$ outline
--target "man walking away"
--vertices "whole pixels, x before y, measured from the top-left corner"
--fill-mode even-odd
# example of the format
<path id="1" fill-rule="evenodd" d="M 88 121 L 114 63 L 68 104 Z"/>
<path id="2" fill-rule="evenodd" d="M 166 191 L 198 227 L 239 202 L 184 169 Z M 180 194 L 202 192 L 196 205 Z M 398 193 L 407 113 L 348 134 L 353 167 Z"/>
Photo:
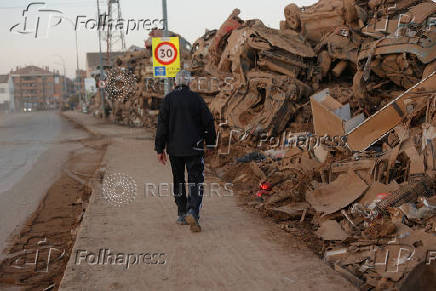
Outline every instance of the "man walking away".
<path id="1" fill-rule="evenodd" d="M 203 197 L 204 169 L 204 142 L 207 145 L 214 145 L 216 141 L 216 135 L 213 117 L 204 101 L 200 95 L 190 90 L 189 85 L 191 78 L 190 72 L 186 71 L 180 71 L 176 76 L 175 81 L 176 85 L 175 90 L 166 96 L 163 101 L 160 108 L 158 120 L 158 124 L 155 141 L 155 149 L 157 153 L 159 162 L 165 166 L 167 159 L 164 149 L 166 148 L 172 168 L 173 177 L 175 202 L 178 208 L 178 216 L 177 223 L 183 225 L 189 224 L 192 232 L 200 232 L 199 215 Z M 188 173 L 188 177 L 189 197 L 186 196 L 185 167 Z"/>

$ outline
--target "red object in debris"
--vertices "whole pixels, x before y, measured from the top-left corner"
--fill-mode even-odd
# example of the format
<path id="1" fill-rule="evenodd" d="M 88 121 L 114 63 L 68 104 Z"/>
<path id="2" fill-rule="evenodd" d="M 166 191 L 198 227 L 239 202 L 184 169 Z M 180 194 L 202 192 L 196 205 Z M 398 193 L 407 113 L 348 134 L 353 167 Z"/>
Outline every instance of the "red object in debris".
<path id="1" fill-rule="evenodd" d="M 264 182 L 260 184 L 260 189 L 266 191 L 270 191 L 272 190 L 272 186 L 271 184 L 267 182 Z"/>
<path id="2" fill-rule="evenodd" d="M 239 18 L 239 14 L 242 12 L 238 9 L 234 9 L 232 13 L 227 19 L 221 26 L 217 32 L 213 41 L 214 43 L 213 49 L 217 50 L 219 46 L 221 41 L 224 37 L 225 35 L 234 30 L 242 26 L 243 21 Z"/>
<path id="3" fill-rule="evenodd" d="M 270 193 L 272 190 L 272 184 L 267 182 L 261 182 L 259 186 L 259 190 L 256 194 L 256 195 L 258 198 L 262 198 L 265 194 L 270 194 Z"/>
<path id="4" fill-rule="evenodd" d="M 269 194 L 269 191 L 261 190 L 257 192 L 256 195 L 257 197 L 262 198 L 265 194 Z"/>
<path id="5" fill-rule="evenodd" d="M 267 182 L 264 182 L 259 185 L 259 189 L 260 189 L 256 194 L 257 197 L 262 198 L 263 195 L 268 194 L 272 191 L 272 184 Z"/>
<path id="6" fill-rule="evenodd" d="M 390 193 L 381 193 L 376 195 L 376 200 L 380 200 L 380 201 L 386 198 L 392 194 Z"/>

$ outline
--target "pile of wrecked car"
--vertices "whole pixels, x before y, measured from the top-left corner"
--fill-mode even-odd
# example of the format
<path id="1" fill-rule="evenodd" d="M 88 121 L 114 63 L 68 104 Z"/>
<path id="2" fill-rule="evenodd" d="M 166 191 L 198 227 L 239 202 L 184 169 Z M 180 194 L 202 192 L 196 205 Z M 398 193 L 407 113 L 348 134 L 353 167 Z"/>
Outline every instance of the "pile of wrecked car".
<path id="1" fill-rule="evenodd" d="M 429 251 L 436 246 L 436 162 L 436 71 L 436 3 L 429 1 L 322 1 L 303 9 L 291 4 L 284 9 L 285 19 L 278 30 L 268 28 L 258 20 L 243 20 L 239 18 L 240 11 L 235 9 L 218 30 L 209 31 L 193 45 L 192 72 L 198 79 L 215 80 L 216 88 L 194 84 L 193 88 L 204 96 L 218 120 L 219 139 L 216 153 L 210 154 L 211 164 L 218 176 L 234 185 L 247 199 L 247 204 L 276 219 L 284 229 L 293 233 L 297 224 L 305 225 L 319 241 L 315 248 L 323 259 L 363 290 L 405 287 L 425 267 Z"/>

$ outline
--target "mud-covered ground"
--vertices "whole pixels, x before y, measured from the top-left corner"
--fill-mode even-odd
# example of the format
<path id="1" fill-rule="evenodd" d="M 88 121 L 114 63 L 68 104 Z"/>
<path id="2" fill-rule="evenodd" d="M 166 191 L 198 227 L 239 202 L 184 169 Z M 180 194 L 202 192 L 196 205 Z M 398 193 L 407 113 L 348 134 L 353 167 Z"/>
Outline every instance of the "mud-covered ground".
<path id="1" fill-rule="evenodd" d="M 78 227 L 86 210 L 90 196 L 92 192 L 91 186 L 94 181 L 99 178 L 98 170 L 107 146 L 107 141 L 101 137 L 91 135 L 90 138 L 80 140 L 81 148 L 70 153 L 69 159 L 64 165 L 59 177 L 52 185 L 41 202 L 38 208 L 28 219 L 21 229 L 10 238 L 10 245 L 4 252 L 5 259 L 0 263 L 0 289 L 10 287 L 17 286 L 26 290 L 57 290 L 61 281 L 74 244 Z"/>

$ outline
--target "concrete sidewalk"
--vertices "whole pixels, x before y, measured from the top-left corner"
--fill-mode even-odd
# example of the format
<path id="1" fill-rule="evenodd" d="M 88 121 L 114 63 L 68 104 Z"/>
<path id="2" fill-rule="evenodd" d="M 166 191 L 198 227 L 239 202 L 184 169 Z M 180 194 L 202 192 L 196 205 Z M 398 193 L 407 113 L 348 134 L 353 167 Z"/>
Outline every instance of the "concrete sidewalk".
<path id="1" fill-rule="evenodd" d="M 66 117 L 82 124 L 92 132 L 107 135 L 111 140 L 104 161 L 106 165 L 106 178 L 113 174 L 122 174 L 136 181 L 136 199 L 123 207 L 113 206 L 104 199 L 100 186 L 95 189 L 81 227 L 61 285 L 60 290 L 337 290 L 353 290 L 352 285 L 332 270 L 308 250 L 297 249 L 290 246 L 289 235 L 256 215 L 251 214 L 237 206 L 236 198 L 229 195 L 213 195 L 206 193 L 201 216 L 202 233 L 191 233 L 188 226 L 176 225 L 176 206 L 168 191 L 162 191 L 160 196 L 145 191 L 145 184 L 150 183 L 156 184 L 172 182 L 170 166 L 160 166 L 156 159 L 152 134 L 144 129 L 131 129 L 103 123 L 81 113 L 67 112 Z M 112 255 L 119 254 L 119 265 L 111 264 L 111 259 L 105 258 L 101 249 L 108 249 Z M 131 265 L 126 269 L 125 256 L 130 258 Z M 207 177 L 206 184 L 218 181 Z M 160 254 L 153 259 L 148 254 Z"/>

